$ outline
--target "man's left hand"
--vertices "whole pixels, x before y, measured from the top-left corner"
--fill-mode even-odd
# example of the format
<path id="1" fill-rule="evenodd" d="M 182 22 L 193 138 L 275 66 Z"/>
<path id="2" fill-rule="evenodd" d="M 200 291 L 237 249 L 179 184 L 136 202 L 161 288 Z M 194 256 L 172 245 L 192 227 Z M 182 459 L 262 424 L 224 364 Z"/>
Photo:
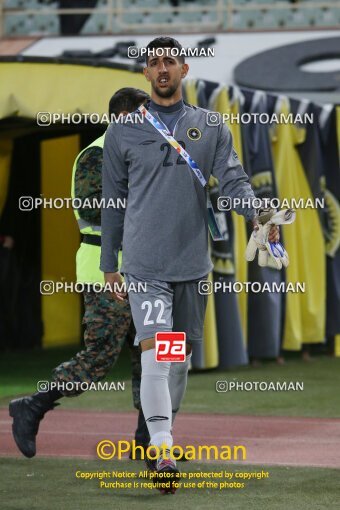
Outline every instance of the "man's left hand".
<path id="1" fill-rule="evenodd" d="M 274 243 L 279 242 L 280 238 L 280 230 L 278 226 L 276 225 L 272 225 L 270 229 L 268 234 L 268 238 L 269 242 L 273 242 Z M 258 229 L 259 231 L 259 223 L 258 218 L 257 218 L 253 220 L 253 230 L 257 231 Z"/>
<path id="2" fill-rule="evenodd" d="M 290 224 L 294 222 L 295 218 L 295 211 L 292 209 L 288 209 L 277 212 L 274 210 L 262 210 L 253 220 L 253 232 L 248 243 L 246 251 L 246 260 L 251 262 L 255 258 L 257 250 L 259 251 L 258 258 L 258 262 L 261 267 L 270 267 L 278 269 L 282 269 L 282 266 L 287 267 L 289 263 L 289 259 L 288 254 L 282 245 L 279 241 L 280 238 L 279 225 L 284 224 Z"/>

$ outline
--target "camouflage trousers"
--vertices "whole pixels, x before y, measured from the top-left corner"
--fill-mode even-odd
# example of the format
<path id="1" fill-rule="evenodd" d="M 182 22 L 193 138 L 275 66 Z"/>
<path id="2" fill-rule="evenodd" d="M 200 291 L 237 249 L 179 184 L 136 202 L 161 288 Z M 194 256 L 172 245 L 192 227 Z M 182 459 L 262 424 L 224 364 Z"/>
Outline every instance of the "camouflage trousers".
<path id="1" fill-rule="evenodd" d="M 105 378 L 111 368 L 116 362 L 126 339 L 130 349 L 132 366 L 132 388 L 134 407 L 139 410 L 141 406 L 140 401 L 141 357 L 140 347 L 134 346 L 135 330 L 133 323 L 129 303 L 119 304 L 105 293 L 85 292 L 84 297 L 85 311 L 83 321 L 85 328 L 84 339 L 85 349 L 80 351 L 70 360 L 62 363 L 52 371 L 53 380 L 57 382 L 82 382 L 95 383 Z M 65 396 L 77 396 L 83 392 L 76 387 L 69 391 L 65 389 L 59 391 Z"/>

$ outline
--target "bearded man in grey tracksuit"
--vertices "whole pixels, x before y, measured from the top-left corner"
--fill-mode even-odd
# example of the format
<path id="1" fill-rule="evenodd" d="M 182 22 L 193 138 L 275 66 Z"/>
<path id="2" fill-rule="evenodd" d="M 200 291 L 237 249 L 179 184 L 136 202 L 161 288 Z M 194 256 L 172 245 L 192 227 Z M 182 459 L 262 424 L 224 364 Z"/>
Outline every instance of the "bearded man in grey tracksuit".
<path id="1" fill-rule="evenodd" d="M 144 293 L 129 291 L 129 300 L 137 333 L 136 342 L 141 344 L 142 359 L 141 403 L 151 438 L 150 444 L 156 447 L 172 448 L 172 424 L 185 391 L 192 345 L 202 341 L 206 296 L 198 293 L 198 282 L 206 277 L 213 267 L 208 250 L 207 190 L 201 183 L 187 163 L 146 118 L 144 122 L 113 124 L 108 129 L 105 140 L 102 179 L 103 199 L 127 199 L 127 209 L 111 208 L 102 210 L 102 241 L 101 268 L 113 291 L 113 298 L 121 302 L 127 296 L 116 289 L 122 278 L 118 270 L 118 250 L 123 243 L 123 264 L 121 270 L 130 289 L 137 288 L 137 283 L 145 282 L 148 290 Z M 172 48 L 181 49 L 179 42 L 169 37 L 156 38 L 149 44 L 144 75 L 152 86 L 151 101 L 145 106 L 155 118 L 166 126 L 172 135 L 195 161 L 208 182 L 211 173 L 218 179 L 221 195 L 253 200 L 254 194 L 232 144 L 232 136 L 226 124 L 207 126 L 207 111 L 182 102 L 182 79 L 186 77 L 189 68 L 182 57 L 175 57 Z M 155 334 L 160 331 L 185 331 L 187 356 L 184 363 L 157 362 L 155 358 Z M 175 459 L 161 454 L 152 468 L 159 473 L 166 471 L 178 477 Z M 235 211 L 256 225 L 257 212 L 253 207 L 239 207 Z M 272 242 L 278 239 L 278 227 L 273 227 L 269 237 Z M 163 48 L 163 52 L 154 50 Z"/>

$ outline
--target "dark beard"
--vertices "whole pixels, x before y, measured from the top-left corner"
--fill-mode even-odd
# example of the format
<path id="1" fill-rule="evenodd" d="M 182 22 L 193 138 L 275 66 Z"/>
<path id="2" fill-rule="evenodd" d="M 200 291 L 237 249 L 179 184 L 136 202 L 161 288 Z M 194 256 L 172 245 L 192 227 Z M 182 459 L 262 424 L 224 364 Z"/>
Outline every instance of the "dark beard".
<path id="1" fill-rule="evenodd" d="M 158 87 L 158 86 L 154 84 L 154 87 L 153 87 L 158 96 L 164 98 L 170 98 L 176 92 L 178 85 L 174 85 L 169 88 L 164 90 L 159 88 Z"/>

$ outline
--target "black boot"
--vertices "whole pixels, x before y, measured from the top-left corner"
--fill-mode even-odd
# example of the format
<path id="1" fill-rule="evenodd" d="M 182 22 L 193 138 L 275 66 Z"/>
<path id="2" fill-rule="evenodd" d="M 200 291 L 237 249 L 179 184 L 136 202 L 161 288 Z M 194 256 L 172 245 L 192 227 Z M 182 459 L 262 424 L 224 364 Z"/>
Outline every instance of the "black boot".
<path id="1" fill-rule="evenodd" d="M 52 397 L 44 393 L 37 393 L 32 396 L 20 398 L 11 401 L 9 405 L 9 414 L 13 419 L 12 430 L 14 439 L 20 451 L 28 458 L 35 456 L 36 452 L 36 436 L 38 432 L 40 422 L 43 418 L 46 412 L 52 409 L 59 404 L 54 402 L 57 398 L 61 398 L 62 395 L 56 397 L 56 394 Z"/>

